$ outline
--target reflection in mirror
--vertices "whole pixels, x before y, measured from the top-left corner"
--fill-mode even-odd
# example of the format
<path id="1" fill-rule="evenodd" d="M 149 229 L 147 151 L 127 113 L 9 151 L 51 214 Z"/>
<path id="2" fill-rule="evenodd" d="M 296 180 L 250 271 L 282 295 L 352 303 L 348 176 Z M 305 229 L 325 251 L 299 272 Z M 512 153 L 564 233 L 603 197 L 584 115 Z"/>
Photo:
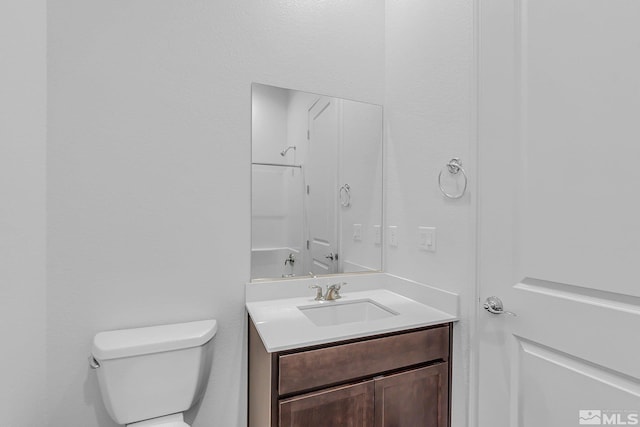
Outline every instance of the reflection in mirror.
<path id="1" fill-rule="evenodd" d="M 293 277 L 311 274 L 319 275 L 381 270 L 382 250 L 380 239 L 382 216 L 382 106 L 375 105 L 253 83 L 252 88 L 252 242 L 251 279 Z"/>

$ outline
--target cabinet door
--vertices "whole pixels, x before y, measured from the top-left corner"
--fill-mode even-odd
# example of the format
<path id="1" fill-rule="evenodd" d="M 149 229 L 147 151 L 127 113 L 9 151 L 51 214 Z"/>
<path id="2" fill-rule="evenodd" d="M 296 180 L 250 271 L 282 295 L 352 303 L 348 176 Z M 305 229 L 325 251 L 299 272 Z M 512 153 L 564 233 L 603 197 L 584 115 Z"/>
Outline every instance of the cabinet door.
<path id="1" fill-rule="evenodd" d="M 279 402 L 279 427 L 332 427 L 336 426 L 355 427 L 368 427 L 373 425 L 374 413 L 374 381 L 369 381 L 361 383 L 332 388 L 283 400 Z"/>
<path id="2" fill-rule="evenodd" d="M 449 397 L 448 362 L 439 364 L 400 373 L 383 377 L 375 380 L 375 427 L 447 427 L 449 420 Z"/>

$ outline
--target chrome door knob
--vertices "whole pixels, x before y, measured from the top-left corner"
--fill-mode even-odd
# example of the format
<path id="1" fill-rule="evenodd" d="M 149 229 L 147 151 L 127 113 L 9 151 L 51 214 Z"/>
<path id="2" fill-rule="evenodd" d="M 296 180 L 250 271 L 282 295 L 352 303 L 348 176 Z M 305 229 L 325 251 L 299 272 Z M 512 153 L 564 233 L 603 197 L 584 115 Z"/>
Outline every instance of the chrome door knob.
<path id="1" fill-rule="evenodd" d="M 513 316 L 518 316 L 514 313 L 509 311 L 504 311 L 502 301 L 498 297 L 494 296 L 489 296 L 486 300 L 483 306 L 486 310 L 493 314 L 505 314 Z"/>
<path id="2" fill-rule="evenodd" d="M 329 254 L 325 256 L 325 258 L 330 260 L 332 261 L 337 260 L 337 254 L 331 253 L 329 253 Z"/>

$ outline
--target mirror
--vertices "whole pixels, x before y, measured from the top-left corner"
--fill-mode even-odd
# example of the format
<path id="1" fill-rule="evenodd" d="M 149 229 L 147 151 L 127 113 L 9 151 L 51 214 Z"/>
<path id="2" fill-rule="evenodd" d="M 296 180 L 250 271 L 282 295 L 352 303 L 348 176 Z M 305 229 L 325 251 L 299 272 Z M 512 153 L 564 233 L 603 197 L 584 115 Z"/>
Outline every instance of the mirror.
<path id="1" fill-rule="evenodd" d="M 252 88 L 252 233 L 251 278 L 256 279 L 306 276 L 310 273 L 319 275 L 382 270 L 381 226 L 382 222 L 382 106 L 253 83 Z"/>

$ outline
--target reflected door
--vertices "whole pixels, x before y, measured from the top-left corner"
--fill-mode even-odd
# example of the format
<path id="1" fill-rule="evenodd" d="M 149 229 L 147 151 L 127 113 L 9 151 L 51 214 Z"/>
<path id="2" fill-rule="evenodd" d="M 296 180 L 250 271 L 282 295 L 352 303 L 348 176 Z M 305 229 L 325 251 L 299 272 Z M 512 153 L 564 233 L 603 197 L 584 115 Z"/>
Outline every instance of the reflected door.
<path id="1" fill-rule="evenodd" d="M 635 163 L 640 157 L 640 29 L 640 3 L 636 0 L 603 1 L 599 0 L 480 0 L 479 197 L 479 258 L 480 305 L 491 295 L 501 298 L 505 308 L 518 315 L 492 314 L 479 307 L 479 358 L 478 427 L 562 427 L 584 425 L 638 425 L 640 406 L 640 340 L 640 291 L 637 266 L 640 259 L 640 206 L 635 189 L 640 180 L 640 170 Z"/>
<path id="2" fill-rule="evenodd" d="M 337 243 L 337 200 L 336 195 L 337 173 L 337 163 L 339 131 L 338 109 L 336 99 L 321 97 L 309 108 L 307 151 L 307 160 L 304 165 L 307 175 L 307 216 L 309 233 L 308 246 L 310 264 L 309 269 L 313 274 L 329 274 L 336 273 L 338 264 Z"/>

